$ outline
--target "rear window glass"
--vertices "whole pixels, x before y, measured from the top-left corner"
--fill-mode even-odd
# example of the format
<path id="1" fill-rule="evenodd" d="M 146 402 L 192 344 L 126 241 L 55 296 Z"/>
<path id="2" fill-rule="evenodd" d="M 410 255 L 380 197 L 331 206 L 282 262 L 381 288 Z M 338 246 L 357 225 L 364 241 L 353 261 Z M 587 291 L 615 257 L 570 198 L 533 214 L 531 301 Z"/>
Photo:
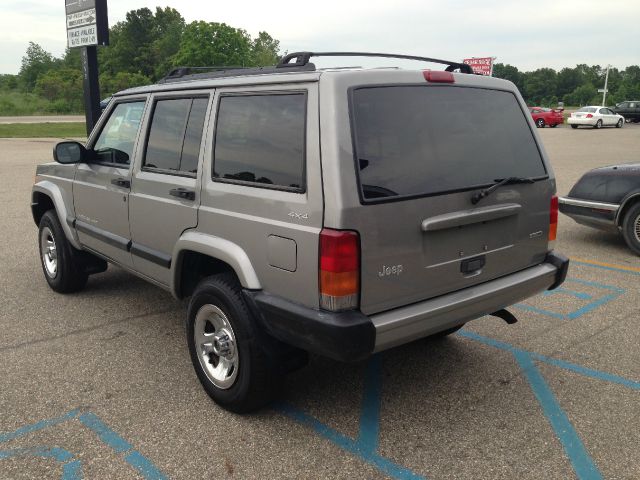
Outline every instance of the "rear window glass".
<path id="1" fill-rule="evenodd" d="M 579 109 L 578 108 L 577 112 L 583 112 L 592 113 L 596 112 L 597 109 L 594 107 L 583 107 Z"/>
<path id="2" fill-rule="evenodd" d="M 463 87 L 405 86 L 364 87 L 353 91 L 352 102 L 353 124 L 357 162 L 363 199 L 372 200 L 391 197 L 428 195 L 468 189 L 511 176 L 533 178 L 546 176 L 546 170 L 526 118 L 514 95 L 509 92 Z"/>

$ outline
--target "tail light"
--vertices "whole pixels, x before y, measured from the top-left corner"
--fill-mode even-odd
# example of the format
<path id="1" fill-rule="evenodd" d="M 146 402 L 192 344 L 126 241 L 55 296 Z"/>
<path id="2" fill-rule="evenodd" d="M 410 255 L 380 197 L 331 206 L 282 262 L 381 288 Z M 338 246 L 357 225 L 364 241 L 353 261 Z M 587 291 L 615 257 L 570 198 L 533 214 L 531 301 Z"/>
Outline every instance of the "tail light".
<path id="1" fill-rule="evenodd" d="M 586 118 L 593 118 L 593 115 L 589 113 L 589 114 L 586 115 Z"/>
<path id="2" fill-rule="evenodd" d="M 338 311 L 353 309 L 358 307 L 359 294 L 360 288 L 359 282 L 360 256 L 359 237 L 356 231 L 342 231 L 327 229 L 323 229 L 320 234 L 319 264 L 320 268 L 319 281 L 320 307 L 325 310 Z"/>
<path id="3" fill-rule="evenodd" d="M 557 234 L 558 216 L 558 208 L 559 210 L 558 201 L 558 197 L 554 195 L 551 199 L 550 210 L 550 219 L 549 234 L 548 238 L 549 242 L 555 242 Z M 552 247 L 550 245 L 550 250 Z"/>

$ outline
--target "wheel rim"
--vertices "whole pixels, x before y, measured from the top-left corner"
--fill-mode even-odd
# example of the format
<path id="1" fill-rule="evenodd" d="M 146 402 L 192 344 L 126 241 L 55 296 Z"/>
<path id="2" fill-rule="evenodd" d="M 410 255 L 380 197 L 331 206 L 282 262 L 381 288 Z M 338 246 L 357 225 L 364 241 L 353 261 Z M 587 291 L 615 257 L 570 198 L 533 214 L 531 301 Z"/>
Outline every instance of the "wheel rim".
<path id="1" fill-rule="evenodd" d="M 618 122 L 618 127 L 621 128 L 623 124 L 623 122 L 624 121 L 620 120 Z"/>
<path id="2" fill-rule="evenodd" d="M 55 278 L 58 270 L 58 258 L 56 242 L 52 232 L 49 227 L 44 227 L 41 233 L 40 244 L 42 261 L 45 268 L 45 271 L 50 278 Z"/>
<path id="3" fill-rule="evenodd" d="M 596 128 L 600 129 L 599 128 L 601 127 L 602 123 L 601 119 L 600 121 L 599 119 L 596 124 Z"/>
<path id="4" fill-rule="evenodd" d="M 537 122 L 538 127 L 542 128 L 544 125 L 544 121 L 540 119 Z"/>
<path id="5" fill-rule="evenodd" d="M 239 354 L 236 343 L 235 333 L 226 315 L 217 307 L 207 303 L 201 307 L 196 314 L 193 337 L 195 347 L 201 367 L 210 381 L 217 387 L 221 389 L 229 389 L 234 383 L 238 374 L 239 362 Z"/>
<path id="6" fill-rule="evenodd" d="M 633 230 L 636 242 L 640 243 L 640 215 L 638 215 L 635 220 L 633 224 Z"/>

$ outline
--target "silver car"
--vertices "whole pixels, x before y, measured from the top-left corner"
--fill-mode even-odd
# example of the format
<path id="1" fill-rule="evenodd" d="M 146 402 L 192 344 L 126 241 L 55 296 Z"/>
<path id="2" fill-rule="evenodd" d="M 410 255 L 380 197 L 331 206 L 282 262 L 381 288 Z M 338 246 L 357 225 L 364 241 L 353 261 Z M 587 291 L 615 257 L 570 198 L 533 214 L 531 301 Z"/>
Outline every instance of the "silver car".
<path id="1" fill-rule="evenodd" d="M 32 197 L 33 217 L 39 228 L 40 256 L 45 279 L 53 289 L 64 294 L 81 290 L 89 275 L 104 271 L 110 262 L 172 293 L 177 298 L 190 297 L 186 326 L 188 346 L 197 375 L 211 398 L 230 411 L 243 412 L 263 406 L 278 389 L 283 374 L 304 364 L 307 351 L 348 362 L 430 335 L 453 333 L 468 321 L 490 314 L 514 323 L 507 307 L 564 282 L 569 260 L 554 251 L 558 206 L 553 172 L 526 106 L 513 83 L 473 74 L 465 64 L 425 58 L 418 59 L 447 65 L 446 70 L 336 69 L 316 70 L 309 58 L 325 54 L 304 52 L 287 55 L 276 67 L 192 73 L 189 69 L 177 69 L 158 84 L 116 93 L 86 143 L 62 142 L 55 147 L 55 162 L 38 166 Z M 475 121 L 481 111 L 484 122 Z"/>

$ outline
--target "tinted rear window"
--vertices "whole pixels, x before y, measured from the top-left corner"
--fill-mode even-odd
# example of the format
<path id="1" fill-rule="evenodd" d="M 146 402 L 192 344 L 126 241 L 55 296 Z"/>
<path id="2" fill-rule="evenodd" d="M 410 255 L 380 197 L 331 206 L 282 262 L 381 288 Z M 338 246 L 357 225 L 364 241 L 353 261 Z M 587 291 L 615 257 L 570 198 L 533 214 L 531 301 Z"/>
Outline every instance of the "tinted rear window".
<path id="1" fill-rule="evenodd" d="M 579 109 L 578 108 L 577 112 L 585 112 L 592 113 L 596 112 L 597 109 L 594 107 L 583 107 Z"/>
<path id="2" fill-rule="evenodd" d="M 526 117 L 514 95 L 509 92 L 463 87 L 439 86 L 389 86 L 383 87 L 360 88 L 353 91 L 352 102 L 353 124 L 356 152 L 363 198 L 368 201 L 387 197 L 427 195 L 467 189 L 492 183 L 496 180 L 512 176 L 533 178 L 546 176 L 546 171 Z"/>

